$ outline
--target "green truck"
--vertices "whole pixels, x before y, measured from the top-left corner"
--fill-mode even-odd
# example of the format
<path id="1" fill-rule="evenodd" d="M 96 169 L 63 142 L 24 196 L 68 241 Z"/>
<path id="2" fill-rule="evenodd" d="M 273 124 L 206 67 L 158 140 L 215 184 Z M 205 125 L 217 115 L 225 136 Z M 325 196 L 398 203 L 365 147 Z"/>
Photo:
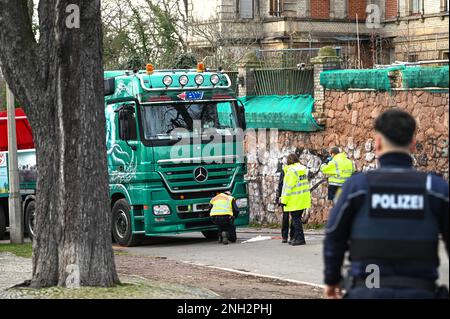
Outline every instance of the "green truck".
<path id="1" fill-rule="evenodd" d="M 197 70 L 155 70 L 149 65 L 145 71 L 105 71 L 105 98 L 106 136 L 112 219 L 112 234 L 115 241 L 122 246 L 138 245 L 146 236 L 192 232 L 201 232 L 207 238 L 217 238 L 217 229 L 209 216 L 209 201 L 220 192 L 231 191 L 241 212 L 234 222 L 236 226 L 249 225 L 248 187 L 245 180 L 246 166 L 244 151 L 245 110 L 242 104 L 236 99 L 229 76 L 225 73 L 206 70 L 200 64 Z M 25 218 L 26 228 L 32 235 L 34 210 L 28 209 Z"/>

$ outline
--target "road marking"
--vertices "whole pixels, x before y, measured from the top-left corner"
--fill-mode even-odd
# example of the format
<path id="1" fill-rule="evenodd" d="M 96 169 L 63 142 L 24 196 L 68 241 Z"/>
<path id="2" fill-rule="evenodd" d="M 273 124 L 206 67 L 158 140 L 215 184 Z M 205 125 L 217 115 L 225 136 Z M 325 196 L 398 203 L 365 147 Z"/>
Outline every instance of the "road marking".
<path id="1" fill-rule="evenodd" d="M 198 263 L 186 261 L 181 261 L 181 262 L 192 265 L 197 266 L 226 271 L 250 276 L 259 277 L 277 280 L 292 283 L 311 286 L 316 288 L 320 288 L 322 289 L 326 286 L 313 283 L 302 281 L 301 281 L 279 277 L 267 275 L 251 272 L 244 271 L 228 268 L 213 266 L 205 264 Z"/>

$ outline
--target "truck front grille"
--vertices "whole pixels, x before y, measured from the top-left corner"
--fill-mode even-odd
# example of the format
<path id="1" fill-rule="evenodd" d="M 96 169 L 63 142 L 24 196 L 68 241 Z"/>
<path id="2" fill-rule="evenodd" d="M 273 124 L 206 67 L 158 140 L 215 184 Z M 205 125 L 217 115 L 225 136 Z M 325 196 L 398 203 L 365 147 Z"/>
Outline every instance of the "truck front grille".
<path id="1" fill-rule="evenodd" d="M 209 213 L 207 212 L 192 212 L 188 213 L 178 213 L 178 217 L 181 219 L 190 219 L 201 218 L 205 218 L 209 217 Z"/>
<path id="2" fill-rule="evenodd" d="M 215 164 L 211 165 L 193 164 L 184 164 L 180 165 L 166 164 L 160 164 L 158 170 L 160 175 L 169 189 L 173 193 L 196 192 L 202 191 L 221 190 L 230 189 L 239 168 L 234 164 Z M 208 177 L 206 181 L 200 182 L 194 178 L 194 171 L 201 166 L 206 169 L 208 173 Z"/>

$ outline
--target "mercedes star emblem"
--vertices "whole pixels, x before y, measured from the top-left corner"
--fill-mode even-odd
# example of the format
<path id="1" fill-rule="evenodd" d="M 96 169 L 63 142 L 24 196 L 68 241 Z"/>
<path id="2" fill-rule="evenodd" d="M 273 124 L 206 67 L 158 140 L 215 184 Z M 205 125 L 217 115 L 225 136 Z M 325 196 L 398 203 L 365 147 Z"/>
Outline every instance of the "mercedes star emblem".
<path id="1" fill-rule="evenodd" d="M 198 182 L 205 182 L 208 178 L 208 171 L 203 167 L 199 167 L 194 170 L 194 179 Z"/>

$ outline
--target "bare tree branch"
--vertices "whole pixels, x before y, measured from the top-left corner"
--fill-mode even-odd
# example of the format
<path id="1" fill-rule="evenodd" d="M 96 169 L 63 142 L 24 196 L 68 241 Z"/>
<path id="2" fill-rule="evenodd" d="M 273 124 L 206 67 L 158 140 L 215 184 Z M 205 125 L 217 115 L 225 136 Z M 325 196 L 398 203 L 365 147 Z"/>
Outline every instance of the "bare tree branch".
<path id="1" fill-rule="evenodd" d="M 39 71 L 37 59 L 38 46 L 33 34 L 32 27 L 27 0 L 0 0 L 0 31 L 0 43 L 14 43 L 14 46 L 5 46 L 0 49 L 0 66 L 3 71 L 5 79 L 11 88 L 15 93 L 18 100 L 26 107 L 31 103 L 29 102 L 35 98 L 35 93 L 39 84 Z M 14 21 L 13 25 L 10 21 Z"/>

